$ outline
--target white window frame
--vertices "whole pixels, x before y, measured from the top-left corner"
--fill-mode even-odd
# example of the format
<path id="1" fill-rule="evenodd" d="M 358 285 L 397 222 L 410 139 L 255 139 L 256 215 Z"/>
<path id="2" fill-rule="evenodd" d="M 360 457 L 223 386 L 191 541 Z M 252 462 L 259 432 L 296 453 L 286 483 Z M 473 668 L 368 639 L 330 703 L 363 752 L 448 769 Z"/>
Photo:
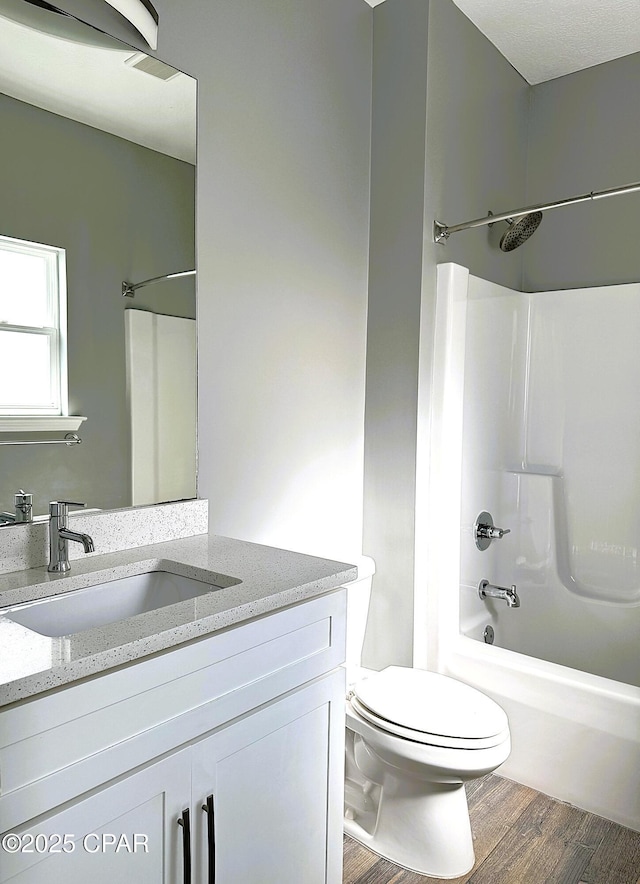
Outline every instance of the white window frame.
<path id="1" fill-rule="evenodd" d="M 22 240 L 0 235 L 0 249 L 44 258 L 46 263 L 46 275 L 48 320 L 51 324 L 45 327 L 14 325 L 2 322 L 0 329 L 17 333 L 46 335 L 50 341 L 50 358 L 49 381 L 51 405 L 44 407 L 21 406 L 9 407 L 0 405 L 0 429 L 6 429 L 5 424 L 14 425 L 15 419 L 34 417 L 45 418 L 45 427 L 49 416 L 63 417 L 68 415 L 67 323 L 66 253 L 63 248 Z M 40 428 L 34 425 L 34 429 Z"/>

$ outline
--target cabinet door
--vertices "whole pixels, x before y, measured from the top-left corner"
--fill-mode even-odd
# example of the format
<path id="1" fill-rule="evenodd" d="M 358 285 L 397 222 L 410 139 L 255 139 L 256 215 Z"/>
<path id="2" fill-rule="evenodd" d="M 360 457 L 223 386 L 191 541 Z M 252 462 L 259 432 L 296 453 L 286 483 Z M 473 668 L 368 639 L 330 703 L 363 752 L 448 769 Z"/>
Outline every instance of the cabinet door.
<path id="1" fill-rule="evenodd" d="M 15 838 L 5 836 L 0 852 L 0 882 L 15 884 L 106 884 L 129 881 L 138 884 L 174 884 L 183 880 L 182 834 L 177 822 L 185 808 L 190 807 L 190 750 L 183 750 L 125 777 L 114 784 L 96 791 L 55 813 L 15 830 Z M 18 852 L 11 852 L 17 844 Z"/>
<path id="2" fill-rule="evenodd" d="M 344 740 L 344 675 L 336 671 L 242 718 L 194 747 L 193 789 L 197 834 L 196 880 L 204 884 L 296 884 L 336 884 L 342 878 L 342 808 Z M 213 825 L 214 845 L 208 840 L 206 803 L 214 810 Z M 215 864 L 215 878 L 210 871 L 210 862 Z"/>

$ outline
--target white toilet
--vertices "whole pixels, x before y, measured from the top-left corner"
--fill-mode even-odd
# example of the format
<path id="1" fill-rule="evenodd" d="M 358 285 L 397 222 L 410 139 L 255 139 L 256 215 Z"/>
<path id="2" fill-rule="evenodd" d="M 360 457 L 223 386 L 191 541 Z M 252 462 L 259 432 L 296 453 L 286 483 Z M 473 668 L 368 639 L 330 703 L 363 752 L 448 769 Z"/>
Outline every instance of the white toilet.
<path id="1" fill-rule="evenodd" d="M 391 666 L 380 672 L 362 670 L 360 660 L 374 565 L 370 558 L 360 562 L 359 579 L 348 587 L 347 639 L 347 680 L 349 687 L 346 708 L 345 832 L 375 852 L 401 866 L 424 875 L 445 878 L 460 877 L 474 866 L 474 853 L 464 783 L 495 770 L 510 754 L 510 738 L 507 716 L 500 706 L 477 690 L 457 680 L 425 670 Z"/>

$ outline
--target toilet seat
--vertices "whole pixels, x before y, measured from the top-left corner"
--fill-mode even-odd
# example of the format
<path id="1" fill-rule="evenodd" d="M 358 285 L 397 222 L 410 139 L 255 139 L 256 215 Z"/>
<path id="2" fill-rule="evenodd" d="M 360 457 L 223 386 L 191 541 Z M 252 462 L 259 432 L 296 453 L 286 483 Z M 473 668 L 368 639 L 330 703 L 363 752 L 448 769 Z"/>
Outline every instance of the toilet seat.
<path id="1" fill-rule="evenodd" d="M 447 676 L 423 670 L 400 667 L 389 667 L 352 686 L 354 692 L 349 702 L 357 714 L 379 728 L 402 738 L 429 745 L 470 750 L 494 747 L 509 739 L 508 717 L 499 705 L 476 689 Z"/>

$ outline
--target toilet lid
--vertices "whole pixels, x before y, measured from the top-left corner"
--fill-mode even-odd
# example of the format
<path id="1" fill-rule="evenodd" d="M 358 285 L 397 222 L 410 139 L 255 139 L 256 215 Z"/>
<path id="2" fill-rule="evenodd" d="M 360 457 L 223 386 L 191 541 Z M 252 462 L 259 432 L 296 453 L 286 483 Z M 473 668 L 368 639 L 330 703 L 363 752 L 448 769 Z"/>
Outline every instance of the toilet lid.
<path id="1" fill-rule="evenodd" d="M 508 719 L 503 709 L 491 699 L 474 688 L 450 677 L 424 670 L 401 667 L 389 667 L 354 685 L 355 701 L 354 706 L 361 714 L 389 730 L 411 738 L 411 732 L 415 732 L 414 739 L 426 743 L 423 734 L 441 738 L 437 742 L 442 745 L 461 745 L 458 741 L 478 741 L 477 748 L 496 744 L 508 736 Z"/>

